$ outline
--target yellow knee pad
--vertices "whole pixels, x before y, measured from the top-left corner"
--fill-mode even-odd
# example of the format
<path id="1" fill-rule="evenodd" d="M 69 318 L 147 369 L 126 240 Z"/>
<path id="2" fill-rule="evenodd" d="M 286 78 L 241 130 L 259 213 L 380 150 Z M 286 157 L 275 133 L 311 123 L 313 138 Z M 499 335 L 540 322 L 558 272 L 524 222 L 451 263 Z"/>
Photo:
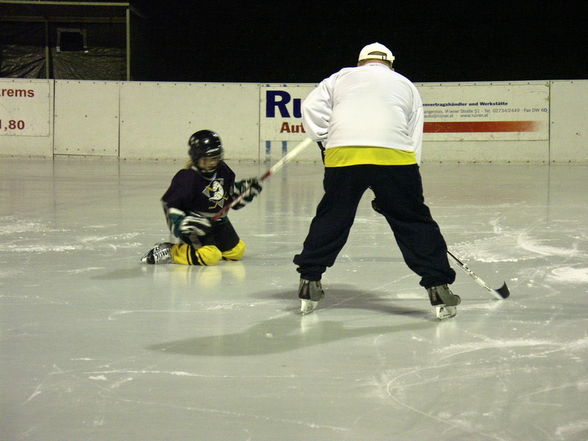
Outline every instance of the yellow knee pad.
<path id="1" fill-rule="evenodd" d="M 246 249 L 246 244 L 241 240 L 240 239 L 238 243 L 236 246 L 229 250 L 222 252 L 222 258 L 225 260 L 238 260 L 242 259 Z"/>
<path id="2" fill-rule="evenodd" d="M 206 245 L 198 248 L 195 252 L 196 259 L 198 263 L 193 263 L 198 265 L 210 266 L 218 264 L 222 257 L 222 253 L 216 246 L 212 245 Z"/>
<path id="3" fill-rule="evenodd" d="M 209 245 L 203 246 L 195 250 L 189 244 L 174 244 L 171 250 L 172 259 L 175 263 L 187 265 L 195 265 L 210 266 L 215 265 L 222 259 L 222 253 L 215 245 Z"/>

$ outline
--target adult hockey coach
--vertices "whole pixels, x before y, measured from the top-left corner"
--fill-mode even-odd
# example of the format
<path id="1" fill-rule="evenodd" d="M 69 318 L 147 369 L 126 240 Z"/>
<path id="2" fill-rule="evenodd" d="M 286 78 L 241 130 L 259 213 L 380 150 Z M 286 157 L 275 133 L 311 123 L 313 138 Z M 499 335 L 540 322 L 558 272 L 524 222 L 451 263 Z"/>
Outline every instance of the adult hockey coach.
<path id="1" fill-rule="evenodd" d="M 448 287 L 455 279 L 455 272 L 449 266 L 446 243 L 424 200 L 419 168 L 423 130 L 423 114 L 422 101 L 416 88 L 408 79 L 393 70 L 394 55 L 387 47 L 379 43 L 372 43 L 361 49 L 356 67 L 344 68 L 322 81 L 303 102 L 302 113 L 304 128 L 311 138 L 324 147 L 324 195 L 317 208 L 301 253 L 293 257 L 301 277 L 298 295 L 301 300 L 301 313 L 313 312 L 324 295 L 321 278 L 327 267 L 331 267 L 347 240 L 362 195 L 369 188 L 375 193 L 373 208 L 386 217 L 405 261 L 409 268 L 421 277 L 420 285 L 426 288 L 437 317 L 441 320 L 455 316 L 460 299 Z"/>

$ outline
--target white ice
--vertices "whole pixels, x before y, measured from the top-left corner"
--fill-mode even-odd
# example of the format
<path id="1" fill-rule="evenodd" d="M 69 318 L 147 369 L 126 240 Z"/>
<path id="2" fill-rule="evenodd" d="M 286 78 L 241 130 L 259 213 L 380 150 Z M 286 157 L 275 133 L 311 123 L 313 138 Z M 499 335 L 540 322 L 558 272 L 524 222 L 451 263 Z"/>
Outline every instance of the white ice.
<path id="1" fill-rule="evenodd" d="M 260 197 L 249 206 L 229 216 L 249 249 L 243 262 L 222 262 L 218 267 L 149 266 L 138 263 L 143 252 L 167 236 L 159 198 L 182 163 L 59 158 L 52 160 L 1 158 L 0 163 L 0 224 L 1 386 L 0 439 L 8 441 L 152 441 L 326 440 L 331 441 L 483 441 L 584 441 L 588 439 L 588 166 L 425 164 L 422 168 L 426 199 L 452 251 L 493 288 L 506 281 L 513 296 L 499 302 L 459 269 L 454 291 L 464 299 L 454 320 L 437 322 L 417 277 L 406 267 L 385 221 L 370 208 L 370 194 L 362 200 L 349 242 L 323 280 L 327 295 L 315 313 L 302 317 L 297 312 L 298 277 L 291 259 L 300 250 L 322 190 L 321 164 L 290 164 L 268 180 Z M 261 174 L 269 165 L 229 161 L 241 178 Z"/>

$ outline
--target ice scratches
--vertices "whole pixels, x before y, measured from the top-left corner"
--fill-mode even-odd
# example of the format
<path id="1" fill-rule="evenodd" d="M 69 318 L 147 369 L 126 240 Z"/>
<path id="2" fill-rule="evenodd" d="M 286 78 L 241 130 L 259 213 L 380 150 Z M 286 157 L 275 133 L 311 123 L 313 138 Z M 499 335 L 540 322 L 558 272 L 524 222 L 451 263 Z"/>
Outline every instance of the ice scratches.
<path id="1" fill-rule="evenodd" d="M 104 240 L 110 240 L 115 241 L 116 243 L 87 242 L 75 243 L 81 239 L 72 238 L 64 239 L 68 241 L 68 244 L 58 244 L 54 243 L 40 244 L 28 244 L 20 242 L 9 244 L 0 244 L 0 252 L 31 253 L 57 253 L 84 250 L 88 250 L 95 251 L 107 249 L 129 249 L 142 247 L 144 244 L 137 242 L 117 242 L 116 235 Z"/>
<path id="2" fill-rule="evenodd" d="M 251 308 L 258 307 L 265 304 L 269 304 L 272 302 L 266 302 L 263 301 L 251 303 L 247 302 L 242 303 L 238 303 L 195 305 L 195 310 L 181 310 L 175 309 L 153 310 L 121 310 L 112 312 L 107 318 L 110 322 L 116 320 L 121 316 L 133 314 L 179 314 L 196 314 L 205 311 L 225 311 L 240 310 L 246 308 Z"/>
<path id="3" fill-rule="evenodd" d="M 455 244 L 451 248 L 456 254 L 464 259 L 490 263 L 501 262 L 514 262 L 538 259 L 551 256 L 556 257 L 576 257 L 584 255 L 578 248 L 577 243 L 571 244 L 570 247 L 557 247 L 544 244 L 538 239 L 532 237 L 528 231 L 499 231 L 498 235 L 472 241 Z"/>
<path id="4" fill-rule="evenodd" d="M 48 378 L 54 375 L 63 374 L 64 371 L 54 364 L 53 366 L 53 370 L 44 377 L 41 382 L 37 384 L 34 391 L 31 394 L 22 404 L 23 406 L 34 400 L 35 398 L 44 393 L 44 384 Z"/>
<path id="5" fill-rule="evenodd" d="M 584 267 L 579 267 L 556 265 L 546 265 L 542 266 L 536 266 L 520 269 L 517 275 L 517 280 L 525 280 L 528 287 L 533 288 L 539 286 L 546 289 L 548 294 L 553 295 L 558 293 L 555 288 L 555 284 L 566 285 L 584 285 L 588 284 L 588 268 Z"/>
<path id="6" fill-rule="evenodd" d="M 508 438 L 503 438 L 494 433 L 485 433 L 479 430 L 481 429 L 464 418 L 465 414 L 459 415 L 454 415 L 446 411 L 441 411 L 436 413 L 430 412 L 426 412 L 408 403 L 408 397 L 411 396 L 409 389 L 416 387 L 426 387 L 430 389 L 436 384 L 442 385 L 445 383 L 451 384 L 452 379 L 445 376 L 441 376 L 435 373 L 440 371 L 445 368 L 452 368 L 451 364 L 436 365 L 433 366 L 418 367 L 390 378 L 386 373 L 382 374 L 382 378 L 377 382 L 385 387 L 388 398 L 401 407 L 411 412 L 438 423 L 447 428 L 442 432 L 457 431 L 475 433 L 477 436 L 499 441 L 507 441 Z M 495 375 L 495 369 L 478 369 L 475 376 L 484 377 Z M 405 382 L 406 377 L 414 377 L 414 380 L 410 382 Z"/>
<path id="7" fill-rule="evenodd" d="M 426 293 L 418 292 L 410 292 L 402 293 L 402 292 L 396 295 L 397 299 L 410 300 L 420 300 L 427 299 L 427 295 Z"/>
<path id="8" fill-rule="evenodd" d="M 126 383 L 133 381 L 135 379 L 132 377 L 126 377 L 114 382 L 110 385 L 109 384 L 109 389 L 116 389 L 120 388 L 120 386 Z M 104 375 L 92 375 L 88 377 L 88 379 L 94 381 L 104 381 L 104 382 L 108 381 L 108 378 Z"/>
<path id="9" fill-rule="evenodd" d="M 571 342 L 570 342 L 565 345 L 564 345 L 566 350 L 567 349 L 571 351 L 575 351 L 587 349 L 588 347 L 588 336 Z"/>
<path id="10" fill-rule="evenodd" d="M 34 221 L 24 221 L 15 217 L 5 216 L 0 218 L 0 236 L 7 236 L 10 240 L 0 244 L 0 252 L 29 253 L 60 253 L 81 250 L 91 250 L 136 248 L 144 246 L 140 243 L 131 241 L 140 234 L 135 232 L 116 234 L 84 235 L 80 236 L 70 230 L 52 227 L 49 223 Z M 94 228 L 103 228 L 99 226 Z"/>
<path id="11" fill-rule="evenodd" d="M 111 385 L 110 384 L 110 389 L 115 389 L 120 388 L 120 386 L 126 383 L 130 382 L 134 380 L 134 377 L 127 377 L 115 382 Z"/>
<path id="12" fill-rule="evenodd" d="M 500 234 L 503 232 L 503 228 L 500 225 L 501 216 L 497 218 L 490 221 L 490 224 L 493 228 L 493 232 L 496 234 Z"/>
<path id="13" fill-rule="evenodd" d="M 8 269 L 0 269 L 0 279 L 5 278 L 13 277 L 15 278 L 23 272 L 23 271 L 16 270 L 12 269 L 6 270 Z"/>
<path id="14" fill-rule="evenodd" d="M 250 379 L 271 379 L 275 378 L 280 379 L 292 379 L 297 377 L 293 374 L 287 375 L 264 375 L 254 376 L 232 375 L 213 375 L 182 371 L 121 369 L 111 369 L 105 370 L 87 371 L 83 373 L 91 380 L 98 381 L 108 381 L 108 377 L 114 375 L 121 375 L 125 377 L 112 383 L 108 388 L 112 390 L 127 382 L 133 381 L 136 376 L 147 375 L 151 375 L 207 379 L 214 378 L 226 379 L 233 378 L 245 380 Z M 139 401 L 118 397 L 113 398 L 123 402 L 138 404 L 148 406 L 153 406 L 197 412 L 228 417 L 253 419 L 258 420 L 303 426 L 307 428 L 329 430 L 336 432 L 346 432 L 350 430 L 349 428 L 304 421 L 240 412 L 223 409 L 207 408 L 191 406 L 184 406 L 166 403 L 151 401 Z"/>
<path id="15" fill-rule="evenodd" d="M 35 399 L 37 396 L 42 394 L 43 392 L 39 387 L 38 385 L 37 388 L 35 390 L 28 398 L 23 404 L 24 405 Z"/>
<path id="16" fill-rule="evenodd" d="M 383 388 L 386 392 L 386 396 L 406 396 L 411 388 L 420 387 L 429 387 L 441 383 L 446 383 L 450 384 L 452 379 L 445 374 L 441 376 L 435 372 L 448 367 L 450 370 L 454 365 L 450 363 L 446 363 L 433 366 L 416 367 L 391 378 L 387 373 L 381 374 L 380 380 L 376 380 L 373 384 L 379 388 Z M 493 368 L 486 368 L 479 367 L 475 371 L 469 378 L 478 377 L 484 378 L 494 376 L 497 371 Z M 411 381 L 406 381 L 404 377 L 413 378 Z M 463 379 L 457 373 L 455 379 Z M 430 370 L 434 372 L 426 372 Z"/>
<path id="17" fill-rule="evenodd" d="M 562 404 L 557 404 L 552 402 L 546 403 L 540 403 L 531 401 L 530 398 L 534 396 L 542 394 L 546 394 L 548 398 L 552 395 L 554 391 L 558 391 L 563 389 L 576 388 L 581 392 L 580 383 L 565 383 L 560 385 L 551 387 L 547 387 L 531 392 L 524 394 L 519 396 L 519 399 L 525 399 L 527 403 L 534 404 L 552 405 L 553 406 L 563 407 Z"/>
<path id="18" fill-rule="evenodd" d="M 249 376 L 237 375 L 217 375 L 205 374 L 183 371 L 153 370 L 149 370 L 145 369 L 141 370 L 125 369 L 111 369 L 107 370 L 86 371 L 83 375 L 88 375 L 92 379 L 104 379 L 95 377 L 104 377 L 105 380 L 107 375 L 157 375 L 164 376 L 185 377 L 204 378 L 225 379 L 229 379 L 233 378 L 240 379 L 292 379 L 297 377 L 293 374 L 283 375 L 253 375 Z"/>
<path id="19" fill-rule="evenodd" d="M 129 241 L 139 235 L 139 233 L 126 233 L 124 234 L 96 236 L 90 236 L 82 237 L 78 239 L 83 245 L 83 249 L 100 249 L 109 248 L 115 250 L 143 247 L 142 243 Z"/>
<path id="20" fill-rule="evenodd" d="M 179 313 L 190 314 L 202 312 L 200 310 L 180 311 L 176 309 L 169 309 L 167 310 L 122 310 L 113 312 L 108 316 L 107 320 L 112 321 L 117 319 L 121 316 L 131 314 L 156 313 L 172 313 L 176 314 Z"/>
<path id="21" fill-rule="evenodd" d="M 0 235 L 11 235 L 27 233 L 36 233 L 59 232 L 63 232 L 67 230 L 51 228 L 46 224 L 34 221 L 24 221 L 12 216 L 2 216 L 0 219 Z"/>
<path id="22" fill-rule="evenodd" d="M 253 303 L 244 305 L 232 303 L 222 304 L 213 305 L 205 307 L 201 310 L 209 311 L 230 310 L 236 310 L 240 309 L 244 306 L 249 307 L 253 307 L 258 306 L 265 303 L 270 303 L 268 302 L 259 302 L 257 303 Z"/>
<path id="23" fill-rule="evenodd" d="M 496 340 L 488 339 L 485 341 L 451 345 L 435 350 L 435 353 L 442 354 L 440 359 L 445 359 L 457 356 L 457 355 L 468 354 L 473 352 L 491 349 L 504 350 L 504 349 L 526 347 L 549 346 L 559 345 L 559 343 L 546 340 L 520 339 L 518 340 Z"/>
<path id="24" fill-rule="evenodd" d="M 251 419 L 265 421 L 273 423 L 280 423 L 306 427 L 311 429 L 328 430 L 335 432 L 350 432 L 350 428 L 297 420 L 249 413 L 232 411 L 224 409 L 207 408 L 192 406 L 183 406 L 175 404 L 150 401 L 141 401 L 119 398 L 117 398 L 119 401 L 141 405 L 161 407 L 186 411 L 190 411 L 208 414 L 216 416 Z"/>
<path id="25" fill-rule="evenodd" d="M 107 269 L 104 267 L 87 267 L 85 268 L 75 269 L 63 271 L 70 274 L 78 274 L 86 272 L 94 271 L 98 270 L 102 270 Z"/>
<path id="26" fill-rule="evenodd" d="M 518 358 L 531 358 L 544 357 L 551 354 L 564 351 L 569 352 L 584 351 L 588 346 L 588 336 L 580 339 L 569 342 L 560 342 L 545 340 L 524 339 L 506 340 L 499 340 L 487 339 L 482 342 L 475 342 L 462 344 L 450 345 L 434 351 L 443 355 L 438 359 L 442 360 L 464 354 L 485 350 L 505 350 L 513 348 L 532 347 L 548 347 L 552 348 L 526 355 L 519 355 Z"/>
<path id="27" fill-rule="evenodd" d="M 562 440 L 572 439 L 588 439 L 588 420 L 581 420 L 577 421 L 571 422 L 557 428 L 555 434 L 558 438 Z M 575 436 L 581 433 L 585 435 L 581 437 Z"/>
<path id="28" fill-rule="evenodd" d="M 475 311 L 473 310 L 479 311 L 481 310 L 494 311 L 498 310 L 504 307 L 504 302 L 500 301 L 494 301 L 490 302 L 475 304 L 463 304 L 463 303 L 459 306 L 458 311 Z M 460 294 L 460 292 L 456 292 L 456 294 Z"/>
<path id="29" fill-rule="evenodd" d="M 545 278 L 549 281 L 564 283 L 581 284 L 588 283 L 588 268 L 559 267 L 553 269 L 549 275 Z"/>
<path id="30" fill-rule="evenodd" d="M 0 244 L 0 252 L 7 252 L 30 253 L 58 253 L 77 250 L 82 248 L 81 246 L 69 245 L 64 245 L 50 244 L 42 245 L 34 244 L 36 245 L 14 244 Z"/>
<path id="31" fill-rule="evenodd" d="M 111 369 L 113 370 L 93 371 L 85 372 L 84 375 L 89 375 L 88 379 L 101 379 L 105 380 L 107 379 L 106 375 L 118 375 L 122 374 L 127 375 L 164 375 L 171 376 L 194 377 L 207 377 L 204 375 L 182 371 L 172 371 L 150 370 L 142 370 L 120 369 Z"/>
<path id="32" fill-rule="evenodd" d="M 127 233 L 123 234 L 113 235 L 89 236 L 83 237 L 79 239 L 82 243 L 91 243 L 107 241 L 112 241 L 129 240 L 139 236 L 139 233 Z"/>
<path id="33" fill-rule="evenodd" d="M 517 245 L 521 248 L 535 254 L 542 256 L 574 257 L 581 254 L 577 248 L 577 244 L 573 244 L 571 248 L 564 248 L 542 245 L 539 241 L 532 238 L 525 232 L 521 232 L 517 238 Z"/>
<path id="34" fill-rule="evenodd" d="M 97 376 L 89 376 L 88 379 L 96 381 L 107 381 L 107 377 L 103 375 L 99 375 Z"/>
<path id="35" fill-rule="evenodd" d="M 67 301 L 63 301 L 53 300 L 42 296 L 36 295 L 7 295 L 1 294 L 0 299 L 7 299 L 13 302 L 9 303 L 8 300 L 5 304 L 19 305 L 26 304 L 29 302 L 33 303 L 35 305 L 62 305 L 69 306 L 71 303 Z"/>

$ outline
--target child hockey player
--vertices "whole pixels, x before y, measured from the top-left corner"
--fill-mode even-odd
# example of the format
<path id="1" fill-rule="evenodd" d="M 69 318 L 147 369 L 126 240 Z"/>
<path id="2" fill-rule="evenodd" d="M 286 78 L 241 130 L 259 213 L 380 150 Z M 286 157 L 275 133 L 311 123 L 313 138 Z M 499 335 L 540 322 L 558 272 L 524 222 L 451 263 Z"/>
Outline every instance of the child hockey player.
<path id="1" fill-rule="evenodd" d="M 220 137 L 215 132 L 208 130 L 200 130 L 190 137 L 188 143 L 190 160 L 186 167 L 178 172 L 173 178 L 170 186 L 162 198 L 163 209 L 173 242 L 166 242 L 155 245 L 140 261 L 150 264 L 173 263 L 192 265 L 215 265 L 221 260 L 239 260 L 243 257 L 246 247 L 245 243 L 241 240 L 226 215 L 214 221 L 213 216 L 225 206 L 246 191 L 245 197 L 232 209 L 240 209 L 258 195 L 262 188 L 257 178 L 252 178 L 235 182 L 235 174 L 223 160 L 223 149 Z"/>

